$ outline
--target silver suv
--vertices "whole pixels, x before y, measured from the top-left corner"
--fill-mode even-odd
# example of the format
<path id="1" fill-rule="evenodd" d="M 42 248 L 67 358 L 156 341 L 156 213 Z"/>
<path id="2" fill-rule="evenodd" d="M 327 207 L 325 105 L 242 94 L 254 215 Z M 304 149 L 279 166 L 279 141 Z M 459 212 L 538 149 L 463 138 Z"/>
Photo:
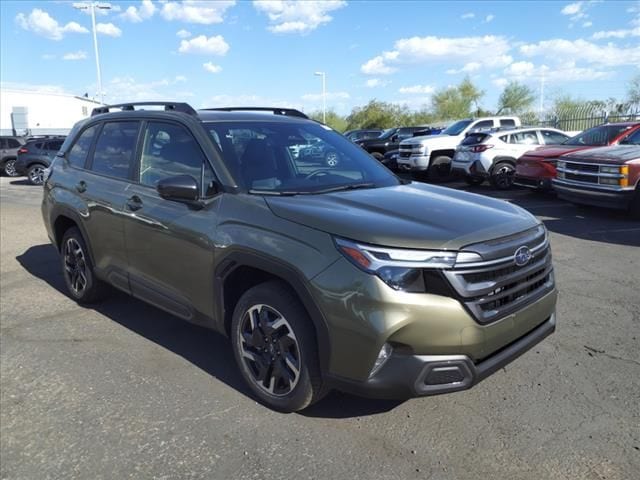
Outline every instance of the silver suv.
<path id="1" fill-rule="evenodd" d="M 512 187 L 515 170 L 516 160 L 526 152 L 547 145 L 559 145 L 571 137 L 558 129 L 536 127 L 538 128 L 522 128 L 507 130 L 496 129 L 487 131 L 476 131 L 470 132 L 457 148 L 451 165 L 453 174 L 463 176 L 470 185 L 478 185 L 488 178 L 492 186 L 499 189 L 506 189 Z"/>

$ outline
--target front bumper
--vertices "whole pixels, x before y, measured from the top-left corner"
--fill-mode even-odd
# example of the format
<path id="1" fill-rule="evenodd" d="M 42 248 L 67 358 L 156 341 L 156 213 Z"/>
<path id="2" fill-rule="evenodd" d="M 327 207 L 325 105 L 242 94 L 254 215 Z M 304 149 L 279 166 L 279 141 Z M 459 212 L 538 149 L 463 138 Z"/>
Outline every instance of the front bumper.
<path id="1" fill-rule="evenodd" d="M 611 208 L 624 209 L 628 208 L 633 198 L 634 192 L 633 186 L 627 189 L 613 190 L 608 190 L 596 186 L 578 185 L 565 181 L 557 179 L 553 181 L 553 187 L 559 198 L 575 203 L 604 207 Z"/>
<path id="2" fill-rule="evenodd" d="M 514 178 L 514 185 L 535 189 L 544 190 L 552 190 L 552 178 L 535 178 L 520 176 L 516 174 Z"/>
<path id="3" fill-rule="evenodd" d="M 398 164 L 398 169 L 404 171 L 408 171 L 423 172 L 428 170 L 430 158 L 426 155 L 412 155 L 408 157 L 404 157 L 398 156 L 397 162 Z"/>
<path id="4" fill-rule="evenodd" d="M 393 354 L 376 374 L 364 382 L 354 382 L 343 379 L 334 379 L 334 384 L 342 390 L 362 396 L 378 398 L 401 399 L 454 392 L 470 388 L 505 366 L 540 342 L 556 330 L 556 319 L 554 311 L 545 321 L 523 336 L 492 355 L 475 364 L 467 355 L 411 355 Z"/>

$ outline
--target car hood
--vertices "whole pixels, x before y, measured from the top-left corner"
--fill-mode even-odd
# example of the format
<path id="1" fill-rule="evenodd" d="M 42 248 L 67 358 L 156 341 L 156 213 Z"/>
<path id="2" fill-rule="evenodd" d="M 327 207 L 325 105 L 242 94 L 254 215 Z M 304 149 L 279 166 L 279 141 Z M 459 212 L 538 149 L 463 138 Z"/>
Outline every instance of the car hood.
<path id="1" fill-rule="evenodd" d="M 634 145 L 618 145 L 614 146 L 611 146 L 592 148 L 567 154 L 563 157 L 568 160 L 577 159 L 596 162 L 601 162 L 624 163 L 633 160 L 640 159 L 640 146 Z"/>
<path id="2" fill-rule="evenodd" d="M 562 155 L 576 151 L 578 151 L 587 149 L 596 148 L 591 146 L 570 146 L 542 146 L 538 148 L 527 151 L 524 156 L 530 157 L 551 158 L 555 158 Z"/>
<path id="3" fill-rule="evenodd" d="M 449 145 L 457 146 L 464 138 L 464 136 L 459 136 L 445 135 L 439 134 L 441 135 L 433 135 L 414 137 L 407 139 L 403 140 L 400 144 L 415 144 L 420 143 L 427 146 L 431 149 L 442 146 L 451 146 Z"/>
<path id="4" fill-rule="evenodd" d="M 338 236 L 366 243 L 386 246 L 425 249 L 443 249 L 456 250 L 470 244 L 507 236 L 533 227 L 539 223 L 531 214 L 521 208 L 504 201 L 453 189 L 418 183 L 390 187 L 337 192 L 326 194 L 264 198 L 276 216 Z"/>

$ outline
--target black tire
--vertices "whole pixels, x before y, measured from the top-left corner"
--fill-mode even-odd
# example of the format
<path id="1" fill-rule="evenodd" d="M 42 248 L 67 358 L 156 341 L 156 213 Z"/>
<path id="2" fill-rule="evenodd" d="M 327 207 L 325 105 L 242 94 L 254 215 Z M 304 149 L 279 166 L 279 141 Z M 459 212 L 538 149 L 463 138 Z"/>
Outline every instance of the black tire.
<path id="1" fill-rule="evenodd" d="M 628 209 L 628 213 L 629 217 L 635 220 L 640 220 L 640 187 L 637 187 L 634 196 L 629 205 Z"/>
<path id="2" fill-rule="evenodd" d="M 106 295 L 108 291 L 107 285 L 95 276 L 94 269 L 87 246 L 79 229 L 75 227 L 71 227 L 64 233 L 61 245 L 60 254 L 64 279 L 69 295 L 80 304 L 88 304 L 95 303 L 103 299 Z"/>
<path id="3" fill-rule="evenodd" d="M 482 177 L 467 175 L 464 179 L 467 184 L 471 186 L 476 186 L 480 185 L 485 181 L 484 177 Z"/>
<path id="4" fill-rule="evenodd" d="M 428 177 L 433 180 L 444 180 L 450 177 L 451 171 L 451 165 L 452 159 L 445 155 L 441 155 L 436 157 L 431 160 L 428 172 Z"/>
<path id="5" fill-rule="evenodd" d="M 5 175 L 9 177 L 15 177 L 19 176 L 19 175 L 15 168 L 15 164 L 17 160 L 16 158 L 8 158 L 4 163 L 2 170 L 4 174 Z"/>
<path id="6" fill-rule="evenodd" d="M 513 186 L 515 171 L 515 166 L 509 162 L 503 161 L 495 165 L 491 171 L 490 182 L 493 187 L 500 190 L 508 190 Z"/>
<path id="7" fill-rule="evenodd" d="M 30 184 L 35 185 L 42 185 L 44 182 L 44 171 L 47 167 L 42 164 L 32 164 L 27 171 L 27 178 Z"/>
<path id="8" fill-rule="evenodd" d="M 380 162 L 383 160 L 384 156 L 384 155 L 378 152 L 374 152 L 370 154 L 374 157 L 374 158 Z"/>
<path id="9" fill-rule="evenodd" d="M 326 166 L 330 168 L 334 168 L 338 166 L 339 164 L 339 157 L 338 153 L 334 150 L 331 150 L 326 153 L 324 158 Z"/>
<path id="10" fill-rule="evenodd" d="M 254 287 L 245 292 L 239 300 L 234 310 L 231 325 L 231 338 L 233 352 L 241 374 L 253 393 L 259 401 L 273 409 L 285 412 L 292 412 L 301 410 L 322 398 L 325 394 L 318 359 L 316 335 L 307 311 L 289 287 L 278 281 L 270 281 Z M 274 329 L 275 324 L 281 325 Z"/>

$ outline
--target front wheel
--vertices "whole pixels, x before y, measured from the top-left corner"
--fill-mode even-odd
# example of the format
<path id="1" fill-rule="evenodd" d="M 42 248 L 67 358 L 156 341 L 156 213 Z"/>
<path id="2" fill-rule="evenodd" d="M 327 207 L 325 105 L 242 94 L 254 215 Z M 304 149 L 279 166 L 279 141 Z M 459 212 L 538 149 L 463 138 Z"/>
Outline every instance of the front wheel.
<path id="1" fill-rule="evenodd" d="M 514 165 L 509 162 L 500 162 L 494 167 L 490 177 L 490 182 L 493 187 L 502 190 L 506 190 L 512 187 L 514 181 L 515 169 Z"/>
<path id="2" fill-rule="evenodd" d="M 444 180 L 448 178 L 451 172 L 451 163 L 452 159 L 450 157 L 443 155 L 435 157 L 431 162 L 431 165 L 429 166 L 428 175 L 430 179 L 437 180 Z"/>
<path id="3" fill-rule="evenodd" d="M 16 159 L 10 159 L 5 162 L 3 169 L 5 174 L 9 177 L 15 177 L 19 175 L 17 171 L 15 166 L 16 162 Z"/>
<path id="4" fill-rule="evenodd" d="M 234 310 L 231 327 L 231 340 L 235 358 L 243 377 L 256 397 L 263 403 L 274 409 L 285 412 L 290 412 L 302 410 L 322 397 L 324 393 L 322 386 L 315 333 L 309 317 L 304 307 L 290 289 L 280 282 L 271 281 L 253 287 L 243 294 Z"/>
<path id="5" fill-rule="evenodd" d="M 41 164 L 34 164 L 29 167 L 27 173 L 27 177 L 29 182 L 33 185 L 42 185 L 44 182 L 44 174 L 46 167 Z"/>

